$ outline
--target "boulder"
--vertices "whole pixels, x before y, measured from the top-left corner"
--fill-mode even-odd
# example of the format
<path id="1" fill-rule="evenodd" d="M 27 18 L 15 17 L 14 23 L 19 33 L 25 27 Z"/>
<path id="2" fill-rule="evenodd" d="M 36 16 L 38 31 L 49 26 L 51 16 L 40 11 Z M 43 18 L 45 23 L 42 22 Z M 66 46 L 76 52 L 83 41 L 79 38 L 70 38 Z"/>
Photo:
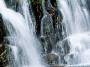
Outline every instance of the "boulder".
<path id="1" fill-rule="evenodd" d="M 47 53 L 49 54 L 45 55 L 45 57 L 44 57 L 46 61 L 46 63 L 51 65 L 54 64 L 58 64 L 59 62 L 59 56 L 57 54 L 51 53 Z"/>

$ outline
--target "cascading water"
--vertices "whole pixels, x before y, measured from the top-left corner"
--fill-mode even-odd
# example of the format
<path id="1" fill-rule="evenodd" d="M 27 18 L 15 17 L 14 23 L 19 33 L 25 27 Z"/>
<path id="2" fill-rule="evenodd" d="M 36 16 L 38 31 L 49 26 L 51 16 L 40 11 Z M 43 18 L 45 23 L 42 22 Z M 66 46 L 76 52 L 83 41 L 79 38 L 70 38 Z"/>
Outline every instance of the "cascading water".
<path id="1" fill-rule="evenodd" d="M 75 65 L 76 67 L 80 67 L 85 65 L 85 66 L 89 65 L 88 67 L 90 66 L 90 53 L 89 55 L 90 49 L 90 31 L 89 14 L 86 5 L 86 0 L 57 0 L 59 10 L 62 12 L 63 16 L 63 20 L 61 24 L 63 28 L 59 27 L 64 30 L 59 33 L 62 34 L 63 38 L 54 46 L 55 45 L 51 44 L 55 42 L 52 36 L 54 36 L 53 33 L 55 32 L 54 29 L 53 24 L 54 22 L 52 17 L 54 13 L 52 15 L 53 9 L 48 12 L 48 9 L 52 9 L 49 7 L 53 7 L 49 0 L 42 0 L 42 4 L 41 5 L 43 12 L 43 16 L 41 20 L 41 36 L 42 40 L 45 40 L 45 44 L 43 46 L 46 54 L 48 55 L 48 53 L 53 52 L 51 47 L 51 50 L 50 47 L 52 46 L 58 49 L 55 50 L 56 54 L 59 55 L 60 63 L 61 64 L 67 64 L 67 67 L 70 65 L 72 67 Z M 9 8 L 8 9 L 4 1 L 5 0 L 0 0 L 0 14 L 1 14 L 5 25 L 8 30 L 8 37 L 7 35 L 6 40 L 8 39 L 10 45 L 9 46 L 12 50 L 13 59 L 10 59 L 10 66 L 7 67 L 11 67 L 46 67 L 41 63 L 43 63 L 41 58 L 40 53 L 41 46 L 38 40 L 35 36 L 35 28 L 34 24 L 36 24 L 31 20 L 33 19 L 30 13 L 32 13 L 29 9 L 30 5 L 28 3 L 29 0 L 17 0 L 18 2 L 18 7 L 20 11 L 20 13 L 13 10 Z M 60 49 L 58 47 L 59 44 L 60 48 Z M 51 64 L 53 61 L 52 59 Z M 10 1 L 13 2 L 13 0 Z M 48 58 L 49 59 L 53 57 Z M 49 42 L 50 39 L 50 44 Z M 12 6 L 11 4 L 10 6 Z M 48 32 L 48 36 L 47 34 Z M 58 17 L 57 18 L 58 20 Z M 66 29 L 63 29 L 64 28 Z M 54 56 L 54 53 L 53 54 Z M 57 62 L 58 64 L 58 61 Z"/>
<path id="2" fill-rule="evenodd" d="M 22 12 L 25 18 L 26 24 L 30 25 L 29 26 L 33 33 L 34 32 L 35 32 L 33 24 L 34 24 L 32 21 L 29 10 L 29 7 L 28 0 L 19 0 L 20 6 L 21 6 L 20 10 L 22 10 Z M 31 29 L 31 28 L 32 28 L 33 29 Z"/>
<path id="3" fill-rule="evenodd" d="M 90 49 L 90 40 L 89 42 L 90 38 L 90 29 L 89 16 L 88 11 L 86 5 L 86 0 L 57 0 L 58 6 L 58 7 L 61 11 L 63 15 L 63 23 L 66 29 L 66 31 L 67 37 L 63 40 L 67 40 L 71 43 L 69 44 L 70 48 L 70 51 L 64 58 L 66 61 L 68 65 L 74 65 L 78 64 L 85 65 L 90 64 L 90 53 L 89 55 Z"/>
<path id="4" fill-rule="evenodd" d="M 28 4 L 27 0 L 20 0 L 21 3 L 22 1 L 22 7 L 24 18 L 20 13 L 13 11 L 13 10 L 6 7 L 4 0 L 0 0 L 0 12 L 3 18 L 4 22 L 4 23 L 6 26 L 9 32 L 9 33 L 11 35 L 6 38 L 11 42 L 9 43 L 13 45 L 10 45 L 14 53 L 13 52 L 15 60 L 14 62 L 16 62 L 12 64 L 14 65 L 10 67 L 17 67 L 15 66 L 22 67 L 38 67 L 36 66 L 40 67 L 44 67 L 41 62 L 41 60 L 40 55 L 38 50 L 37 52 L 37 47 L 38 47 L 40 43 L 38 41 L 35 37 L 36 36 L 32 33 L 34 33 L 33 29 L 34 31 L 34 26 L 31 25 L 33 25 L 30 15 L 28 11 L 27 2 Z M 24 3 L 25 6 L 23 6 Z"/>

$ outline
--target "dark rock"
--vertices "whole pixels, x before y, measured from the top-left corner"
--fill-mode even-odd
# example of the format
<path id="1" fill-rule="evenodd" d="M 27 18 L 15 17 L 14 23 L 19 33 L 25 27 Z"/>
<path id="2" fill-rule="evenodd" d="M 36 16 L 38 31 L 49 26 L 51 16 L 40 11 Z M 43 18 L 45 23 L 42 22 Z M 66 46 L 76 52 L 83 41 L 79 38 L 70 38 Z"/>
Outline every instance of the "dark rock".
<path id="1" fill-rule="evenodd" d="M 43 38 L 44 42 L 43 46 L 44 46 L 46 51 L 44 52 L 50 53 L 52 51 L 52 47 L 54 43 L 54 42 L 53 38 L 54 40 L 53 35 L 54 35 L 53 31 L 54 32 L 53 25 L 52 21 L 53 23 L 52 17 L 48 14 L 44 16 L 41 21 L 41 38 L 43 35 L 44 39 Z"/>
<path id="2" fill-rule="evenodd" d="M 0 65 L 4 67 L 8 64 L 9 60 L 8 62 L 7 55 L 8 53 L 7 49 L 7 45 L 6 47 L 3 43 L 2 46 L 0 48 Z"/>
<path id="3" fill-rule="evenodd" d="M 55 38 L 55 41 L 56 43 L 61 40 L 63 39 L 63 33 L 62 35 L 63 29 L 62 20 L 63 20 L 61 12 L 57 9 L 55 10 L 55 14 L 52 16 L 53 20 L 54 33 L 55 35 L 54 34 Z"/>
<path id="4" fill-rule="evenodd" d="M 0 15 L 0 43 L 3 43 L 4 41 L 4 37 L 6 37 L 6 32 L 8 32 L 3 22 L 3 20 L 1 14 Z"/>
<path id="5" fill-rule="evenodd" d="M 4 38 L 6 35 L 5 28 L 1 14 L 0 15 L 0 67 L 2 67 L 6 65 L 7 64 L 6 53 L 6 47 L 5 49 L 6 46 L 4 44 Z"/>
<path id="6" fill-rule="evenodd" d="M 60 63 L 59 62 L 59 56 L 53 53 L 49 53 L 45 55 L 46 64 L 47 63 L 51 65 Z"/>
<path id="7" fill-rule="evenodd" d="M 56 46 L 55 51 L 55 52 L 59 54 L 61 62 L 60 60 L 61 65 L 62 64 L 67 64 L 67 63 L 64 58 L 70 51 L 69 41 L 67 40 L 62 40 L 64 41 L 59 41 Z"/>
<path id="8" fill-rule="evenodd" d="M 41 21 L 41 35 L 46 37 L 50 37 L 53 33 L 54 31 L 53 26 L 53 22 L 52 17 L 48 14 L 44 16 L 43 17 Z"/>
<path id="9" fill-rule="evenodd" d="M 46 14 L 42 17 L 41 24 L 41 41 L 45 52 L 49 53 L 53 50 L 51 49 L 54 49 L 56 45 L 55 45 L 58 41 L 63 40 L 63 33 L 62 35 L 63 29 L 62 31 L 63 27 L 62 23 L 63 17 L 61 11 L 60 12 L 56 6 L 57 5 L 56 1 L 54 4 L 52 1 L 53 0 L 45 0 L 45 9 L 47 13 L 48 14 Z M 53 7 L 52 5 L 53 3 Z"/>
<path id="10" fill-rule="evenodd" d="M 16 11 L 17 11 L 19 2 L 19 0 L 5 0 L 7 7 L 15 10 Z"/>
<path id="11" fill-rule="evenodd" d="M 38 37 L 40 35 L 41 23 L 41 19 L 43 14 L 42 13 L 42 9 L 41 5 L 40 0 L 32 0 L 31 5 L 32 5 L 32 9 L 35 17 L 36 23 L 36 28 L 35 26 L 36 29 L 36 33 Z"/>
<path id="12" fill-rule="evenodd" d="M 0 46 L 0 65 L 3 66 L 3 65 L 6 60 L 5 60 L 3 55 L 5 52 L 5 45 L 4 47 L 1 43 Z"/>
<path id="13" fill-rule="evenodd" d="M 57 4 L 56 0 L 50 0 L 53 7 L 57 8 Z"/>

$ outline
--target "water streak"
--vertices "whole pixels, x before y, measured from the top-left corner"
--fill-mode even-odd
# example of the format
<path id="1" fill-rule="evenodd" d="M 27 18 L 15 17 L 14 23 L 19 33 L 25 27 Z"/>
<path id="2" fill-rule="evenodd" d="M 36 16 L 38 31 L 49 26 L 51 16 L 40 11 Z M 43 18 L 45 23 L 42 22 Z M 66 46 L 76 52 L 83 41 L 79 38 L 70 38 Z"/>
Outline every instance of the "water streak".
<path id="1" fill-rule="evenodd" d="M 33 24 L 31 19 L 30 15 L 28 11 L 27 11 L 28 9 L 28 7 L 26 6 L 24 7 L 26 10 L 25 12 L 24 9 L 23 10 L 24 17 L 19 13 L 14 11 L 14 10 L 7 8 L 5 4 L 4 0 L 0 0 L 0 12 L 2 15 L 4 22 L 4 23 L 6 26 L 8 30 L 10 35 L 8 39 L 9 39 L 11 45 L 12 43 L 15 47 L 16 45 L 15 49 L 15 51 L 17 46 L 17 50 L 19 50 L 18 52 L 12 51 L 15 52 L 14 54 L 17 59 L 15 59 L 15 61 L 19 67 L 35 67 L 39 66 L 40 67 L 45 67 L 41 64 L 41 60 L 39 52 L 37 49 L 37 45 L 38 47 L 40 43 L 38 41 L 34 35 L 32 30 L 34 30 L 33 27 L 29 27 L 29 23 Z M 25 4 L 28 2 L 24 2 Z M 13 29 L 13 30 L 11 29 L 12 27 Z M 12 49 L 14 49 L 13 46 Z M 16 65 L 13 66 L 16 67 Z M 27 14 L 26 12 L 27 12 L 28 12 Z"/>
<path id="2" fill-rule="evenodd" d="M 90 32 L 89 34 L 90 30 L 89 16 L 88 11 L 86 7 L 86 1 L 84 0 L 58 0 L 57 3 L 58 3 L 58 7 L 61 11 L 63 15 L 63 24 L 65 25 L 67 37 L 63 40 L 67 40 L 71 43 L 69 44 L 70 48 L 70 53 L 66 55 L 68 56 L 65 57 L 65 59 L 67 62 L 67 64 L 75 65 L 76 64 L 82 64 L 80 65 L 86 64 L 90 64 L 90 53 L 89 55 L 90 47 L 90 40 L 89 42 L 90 38 Z"/>

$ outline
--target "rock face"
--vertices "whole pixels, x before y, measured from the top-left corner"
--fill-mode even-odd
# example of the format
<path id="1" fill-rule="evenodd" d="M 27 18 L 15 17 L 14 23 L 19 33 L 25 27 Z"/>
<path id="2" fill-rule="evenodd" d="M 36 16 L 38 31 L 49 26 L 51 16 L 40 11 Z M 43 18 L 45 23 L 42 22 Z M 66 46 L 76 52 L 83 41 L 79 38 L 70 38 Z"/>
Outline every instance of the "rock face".
<path id="1" fill-rule="evenodd" d="M 45 59 L 46 63 L 52 65 L 59 64 L 59 56 L 53 53 L 49 53 L 45 55 Z"/>
<path id="2" fill-rule="evenodd" d="M 43 14 L 42 13 L 41 0 L 31 0 L 32 8 L 35 18 L 36 22 L 36 28 L 35 26 L 36 30 L 36 34 L 39 36 L 40 35 L 40 31 L 41 27 L 40 28 L 41 24 L 41 19 Z"/>
<path id="3" fill-rule="evenodd" d="M 54 42 L 52 39 L 52 38 L 54 34 L 53 35 L 54 31 L 53 25 L 52 21 L 53 23 L 52 17 L 48 14 L 44 16 L 41 21 L 41 37 L 44 37 L 42 38 L 44 41 L 43 47 L 45 48 L 45 52 L 50 53 L 52 49 L 52 45 Z"/>
<path id="4" fill-rule="evenodd" d="M 6 36 L 4 28 L 5 28 L 3 22 L 1 14 L 0 15 L 0 67 L 1 67 L 5 66 L 7 62 L 6 55 L 6 51 L 4 43 L 4 37 Z"/>
<path id="5" fill-rule="evenodd" d="M 63 39 L 62 30 L 62 22 L 61 24 L 63 17 L 62 19 L 62 15 L 61 12 L 56 8 L 55 4 L 56 5 L 56 3 L 54 3 L 55 5 L 53 7 L 52 5 L 50 1 L 51 0 L 45 0 L 45 9 L 47 13 L 48 14 L 46 14 L 42 17 L 41 24 L 41 37 L 43 36 L 45 38 L 42 38 L 44 41 L 44 47 L 48 47 L 44 49 L 47 49 L 47 54 L 49 51 L 49 54 L 52 50 L 53 48 L 54 50 L 55 45 L 58 41 Z"/>
<path id="6" fill-rule="evenodd" d="M 57 43 L 54 50 L 59 56 L 60 60 L 59 63 L 62 64 L 67 64 L 66 59 L 65 61 L 65 56 L 70 52 L 70 48 L 69 44 L 70 44 L 68 40 L 66 40 L 68 39 L 64 40 L 57 42 Z"/>
<path id="7" fill-rule="evenodd" d="M 2 43 L 4 39 L 3 37 L 7 34 L 5 34 L 4 26 L 1 14 L 0 15 L 0 43 Z"/>
<path id="8" fill-rule="evenodd" d="M 3 66 L 6 61 L 4 55 L 5 51 L 5 47 L 1 44 L 0 45 L 0 66 Z"/>
<path id="9" fill-rule="evenodd" d="M 49 57 L 48 60 L 48 64 L 53 64 L 54 61 L 56 61 L 55 58 L 56 56 L 53 54 L 51 54 L 52 50 L 54 50 L 55 49 L 57 53 L 57 50 L 61 56 L 60 55 L 61 60 L 64 60 L 60 62 L 63 64 L 66 63 L 64 59 L 64 57 L 68 52 L 69 49 L 68 48 L 66 45 L 64 46 L 62 46 L 62 44 L 59 45 L 63 47 L 59 47 L 59 48 L 57 46 L 57 44 L 58 42 L 63 40 L 65 38 L 62 36 L 67 36 L 65 34 L 65 30 L 62 22 L 63 18 L 62 13 L 61 13 L 59 9 L 58 11 L 56 0 L 54 0 L 54 2 L 51 0 L 45 0 L 45 9 L 47 13 L 48 14 L 46 14 L 42 17 L 41 24 L 41 34 L 40 32 L 41 36 L 41 42 L 44 49 L 44 52 L 49 55 L 47 56 Z M 61 48 L 61 51 L 64 50 L 63 53 L 65 54 L 61 55 L 62 53 L 63 52 L 59 52 Z M 65 43 L 63 44 L 68 44 L 69 43 Z M 58 51 L 57 48 L 60 49 Z M 55 64 L 57 64 L 56 62 Z M 58 63 L 58 60 L 57 61 Z"/>

